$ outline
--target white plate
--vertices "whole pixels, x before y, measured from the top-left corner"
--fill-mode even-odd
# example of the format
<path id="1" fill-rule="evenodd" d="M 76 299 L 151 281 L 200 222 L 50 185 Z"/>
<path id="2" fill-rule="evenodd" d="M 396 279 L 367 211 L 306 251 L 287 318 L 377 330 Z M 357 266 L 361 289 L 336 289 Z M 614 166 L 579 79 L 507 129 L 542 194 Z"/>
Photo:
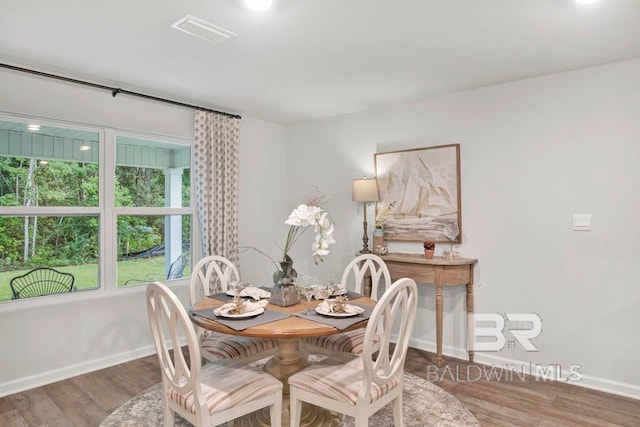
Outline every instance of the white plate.
<path id="1" fill-rule="evenodd" d="M 265 309 L 261 307 L 252 311 L 239 314 L 233 314 L 223 313 L 219 315 L 219 317 L 234 318 L 244 318 L 256 316 L 263 313 Z"/>
<path id="2" fill-rule="evenodd" d="M 341 313 L 327 312 L 324 310 L 319 306 L 317 306 L 315 310 L 318 313 L 322 315 L 333 317 L 350 317 L 359 315 L 361 313 Z"/>
<path id="3" fill-rule="evenodd" d="M 338 296 L 343 295 L 347 293 L 347 289 L 339 289 L 335 291 L 330 295 L 333 296 Z"/>

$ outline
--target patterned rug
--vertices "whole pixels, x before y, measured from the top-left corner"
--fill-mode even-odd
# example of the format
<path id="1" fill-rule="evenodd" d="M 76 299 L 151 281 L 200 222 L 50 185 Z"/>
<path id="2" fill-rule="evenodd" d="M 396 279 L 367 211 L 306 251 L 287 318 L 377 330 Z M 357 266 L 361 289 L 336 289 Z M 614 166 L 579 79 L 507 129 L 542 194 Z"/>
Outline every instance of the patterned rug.
<path id="1" fill-rule="evenodd" d="M 461 402 L 451 395 L 428 381 L 409 373 L 405 373 L 405 385 L 403 396 L 404 426 L 409 427 L 442 426 L 476 426 L 480 425 L 474 417 Z M 101 423 L 99 427 L 157 427 L 163 425 L 162 390 L 162 384 L 157 384 L 131 399 L 117 409 L 106 419 Z M 388 405 L 370 418 L 369 425 L 378 427 L 393 426 L 392 406 Z M 191 424 L 179 416 L 175 416 L 175 427 L 190 427 Z M 350 417 L 346 417 L 339 427 L 353 427 L 355 421 Z"/>

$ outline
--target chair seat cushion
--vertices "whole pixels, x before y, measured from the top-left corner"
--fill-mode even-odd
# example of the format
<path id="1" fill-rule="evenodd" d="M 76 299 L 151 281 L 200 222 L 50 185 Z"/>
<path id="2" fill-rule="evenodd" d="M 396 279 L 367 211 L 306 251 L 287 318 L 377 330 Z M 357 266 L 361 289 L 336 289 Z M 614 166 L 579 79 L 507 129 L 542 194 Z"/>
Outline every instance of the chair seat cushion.
<path id="1" fill-rule="evenodd" d="M 282 389 L 283 385 L 280 381 L 258 369 L 233 360 L 219 360 L 203 366 L 200 377 L 202 386 L 203 395 L 211 414 L 225 410 L 240 404 L 249 402 L 277 392 Z M 195 400 L 192 392 L 181 393 L 170 387 L 168 395 L 170 399 L 191 413 L 196 414 Z"/>
<path id="2" fill-rule="evenodd" d="M 363 352 L 365 329 L 363 328 L 331 335 L 318 336 L 305 339 L 305 343 L 322 348 L 332 353 L 350 353 L 358 355 Z M 378 342 L 378 337 L 374 337 L 374 343 Z"/>
<path id="3" fill-rule="evenodd" d="M 248 358 L 257 354 L 277 349 L 278 345 L 277 341 L 273 339 L 263 338 L 253 338 L 227 335 L 219 333 L 210 333 L 204 337 L 201 343 L 202 350 L 219 359 L 231 359 L 238 360 Z"/>
<path id="4" fill-rule="evenodd" d="M 309 367 L 289 377 L 289 384 L 303 390 L 335 400 L 355 405 L 363 383 L 364 371 L 361 357 L 352 354 L 342 353 L 335 355 Z M 385 384 L 378 384 L 372 381 L 369 399 L 369 403 L 373 403 L 399 385 L 398 376 Z"/>

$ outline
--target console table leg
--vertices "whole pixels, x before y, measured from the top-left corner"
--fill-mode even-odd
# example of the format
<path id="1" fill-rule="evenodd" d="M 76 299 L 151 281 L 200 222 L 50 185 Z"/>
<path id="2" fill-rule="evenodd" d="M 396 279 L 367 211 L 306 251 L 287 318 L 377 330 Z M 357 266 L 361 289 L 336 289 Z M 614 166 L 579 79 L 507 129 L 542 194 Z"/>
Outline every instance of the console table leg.
<path id="1" fill-rule="evenodd" d="M 439 285 L 436 284 L 436 318 L 437 352 L 436 363 L 439 368 L 442 367 L 442 345 L 443 323 L 443 288 L 441 284 Z"/>
<path id="2" fill-rule="evenodd" d="M 473 295 L 473 270 L 471 267 L 471 281 L 466 286 L 466 295 L 467 317 L 467 346 L 468 350 L 469 362 L 473 362 L 474 359 L 473 342 L 474 333 L 473 335 L 474 328 L 473 319 L 474 306 Z"/>

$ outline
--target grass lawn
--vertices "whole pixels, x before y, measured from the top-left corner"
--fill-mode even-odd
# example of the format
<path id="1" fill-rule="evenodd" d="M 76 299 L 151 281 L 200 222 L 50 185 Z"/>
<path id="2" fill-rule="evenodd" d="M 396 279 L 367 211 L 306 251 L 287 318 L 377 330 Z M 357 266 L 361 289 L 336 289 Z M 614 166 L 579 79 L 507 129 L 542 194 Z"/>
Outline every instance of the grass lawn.
<path id="1" fill-rule="evenodd" d="M 118 286 L 122 286 L 129 280 L 129 284 L 139 284 L 147 281 L 162 280 L 166 277 L 164 270 L 164 257 L 147 258 L 121 261 L 118 262 Z M 55 267 L 56 270 L 73 274 L 75 278 L 74 285 L 79 289 L 94 289 L 98 288 L 98 264 L 87 264 L 61 267 Z M 30 269 L 0 272 L 0 301 L 6 301 L 11 299 L 12 294 L 9 282 L 12 278 L 22 275 L 31 270 Z M 183 277 L 189 277 L 189 267 L 188 264 L 183 273 Z"/>

